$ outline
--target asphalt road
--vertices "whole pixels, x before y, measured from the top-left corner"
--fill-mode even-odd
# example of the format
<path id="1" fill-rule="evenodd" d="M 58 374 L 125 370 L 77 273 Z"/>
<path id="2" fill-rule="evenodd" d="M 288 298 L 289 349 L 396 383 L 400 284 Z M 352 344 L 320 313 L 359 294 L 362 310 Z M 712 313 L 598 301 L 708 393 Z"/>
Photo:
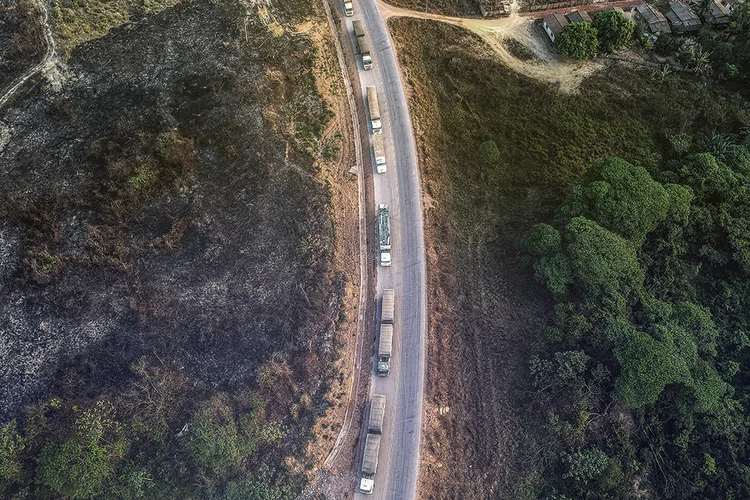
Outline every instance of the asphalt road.
<path id="1" fill-rule="evenodd" d="M 386 150 L 387 174 L 373 174 L 375 204 L 388 203 L 391 216 L 392 264 L 391 268 L 377 267 L 377 294 L 379 303 L 383 289 L 394 288 L 396 300 L 393 351 L 390 376 L 378 377 L 373 370 L 370 394 L 384 394 L 387 399 L 383 434 L 373 496 L 355 494 L 357 498 L 393 499 L 416 499 L 425 366 L 426 296 L 425 253 L 419 177 L 415 145 L 407 103 L 388 32 L 374 0 L 356 0 L 354 17 L 344 19 L 352 44 L 355 44 L 352 25 L 353 19 L 362 19 L 373 50 L 373 69 L 365 71 L 357 55 L 362 102 L 366 102 L 366 87 L 373 84 L 377 88 Z M 374 167 L 374 160 L 370 147 L 368 153 Z M 378 231 L 373 220 L 372 231 Z M 362 462 L 360 449 L 358 468 Z M 378 302 L 378 322 L 381 309 Z"/>

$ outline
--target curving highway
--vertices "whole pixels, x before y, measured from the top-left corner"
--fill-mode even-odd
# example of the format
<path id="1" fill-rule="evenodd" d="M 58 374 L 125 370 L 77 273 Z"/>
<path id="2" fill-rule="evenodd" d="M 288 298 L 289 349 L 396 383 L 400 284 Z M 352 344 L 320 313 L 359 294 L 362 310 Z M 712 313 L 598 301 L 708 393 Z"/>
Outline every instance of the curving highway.
<path id="1" fill-rule="evenodd" d="M 355 42 L 352 25 L 353 19 L 362 19 L 373 50 L 373 69 L 364 71 L 358 56 L 359 91 L 364 103 L 367 86 L 373 85 L 377 87 L 382 121 L 388 171 L 384 174 L 373 173 L 375 204 L 388 203 L 391 216 L 392 264 L 390 268 L 377 266 L 377 295 L 379 301 L 383 289 L 395 289 L 396 309 L 391 374 L 385 378 L 376 376 L 373 369 L 370 394 L 384 394 L 387 398 L 385 419 L 373 496 L 356 493 L 355 498 L 391 499 L 416 499 L 425 366 L 426 296 L 425 253 L 419 176 L 415 145 L 407 103 L 391 41 L 375 0 L 356 0 L 354 17 L 342 19 L 354 46 Z M 361 464 L 361 449 L 357 461 L 358 470 Z M 376 224 L 372 221 L 372 231 L 376 232 Z M 369 147 L 364 156 L 373 154 Z M 381 313 L 378 302 L 378 321 Z M 376 347 L 372 345 L 373 359 Z"/>

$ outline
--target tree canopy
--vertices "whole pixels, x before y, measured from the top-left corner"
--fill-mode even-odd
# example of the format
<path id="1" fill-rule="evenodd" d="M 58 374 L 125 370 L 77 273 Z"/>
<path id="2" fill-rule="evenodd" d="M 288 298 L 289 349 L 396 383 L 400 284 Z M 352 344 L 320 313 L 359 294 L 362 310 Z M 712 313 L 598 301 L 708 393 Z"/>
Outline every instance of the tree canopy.
<path id="1" fill-rule="evenodd" d="M 599 44 L 597 36 L 597 31 L 589 22 L 567 24 L 555 38 L 555 46 L 562 55 L 575 59 L 583 60 L 592 57 L 597 51 Z"/>
<path id="2" fill-rule="evenodd" d="M 635 26 L 634 22 L 626 17 L 619 11 L 614 10 L 606 12 L 600 12 L 595 15 L 592 25 L 597 31 L 597 35 L 600 49 L 610 53 L 625 47 L 632 37 Z"/>
<path id="3" fill-rule="evenodd" d="M 593 163 L 556 212 L 553 222 L 534 225 L 522 241 L 534 268 L 535 277 L 555 293 L 556 314 L 529 366 L 537 388 L 556 401 L 548 419 L 559 444 L 557 471 L 568 471 L 556 477 L 553 492 L 576 498 L 611 498 L 627 496 L 628 484 L 648 471 L 660 470 L 658 461 L 669 460 L 671 471 L 647 475 L 663 498 L 750 498 L 750 475 L 744 465 L 750 456 L 746 444 L 750 437 L 746 406 L 750 393 L 750 384 L 739 375 L 750 362 L 750 285 L 750 163 L 747 147 L 715 135 L 704 143 L 712 151 L 691 155 L 692 146 L 681 150 L 679 158 L 652 172 L 618 158 L 605 158 Z M 602 448 L 599 440 L 587 441 L 585 428 L 592 414 L 606 415 L 614 405 L 619 416 L 605 424 L 617 438 Z M 624 430 L 622 417 L 637 420 L 644 436 Z M 699 478 L 692 483 L 680 479 Z"/>

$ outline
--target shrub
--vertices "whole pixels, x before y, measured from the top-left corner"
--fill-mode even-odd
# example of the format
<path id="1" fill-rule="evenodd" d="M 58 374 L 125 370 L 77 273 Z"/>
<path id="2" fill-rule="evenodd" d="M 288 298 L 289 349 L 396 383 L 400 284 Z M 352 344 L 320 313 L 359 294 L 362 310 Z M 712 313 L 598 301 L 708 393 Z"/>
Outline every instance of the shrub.
<path id="1" fill-rule="evenodd" d="M 612 11 L 608 12 L 601 12 L 596 15 L 592 24 L 597 31 L 597 35 L 600 49 L 608 52 L 612 52 L 622 48 L 631 40 L 635 26 L 634 22 L 626 18 L 623 14 L 618 11 Z"/>
<path id="2" fill-rule="evenodd" d="M 584 22 L 567 25 L 555 39 L 555 46 L 562 55 L 575 59 L 581 60 L 590 58 L 595 54 L 598 48 L 599 44 L 597 36 L 597 31 L 590 23 Z"/>

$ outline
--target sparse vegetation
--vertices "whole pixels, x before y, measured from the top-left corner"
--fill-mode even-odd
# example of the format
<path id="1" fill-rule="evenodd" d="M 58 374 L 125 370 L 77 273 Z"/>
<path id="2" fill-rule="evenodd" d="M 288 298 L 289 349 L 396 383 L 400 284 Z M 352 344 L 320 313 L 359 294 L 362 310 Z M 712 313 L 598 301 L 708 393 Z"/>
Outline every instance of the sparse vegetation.
<path id="1" fill-rule="evenodd" d="M 110 29 L 120 26 L 141 15 L 151 12 L 157 12 L 175 5 L 182 0 L 53 0 L 53 4 L 50 17 L 54 24 L 56 33 L 60 38 L 60 47 L 68 56 L 75 47 L 84 42 L 105 36 Z"/>
<path id="2" fill-rule="evenodd" d="M 668 311 L 657 301 L 625 317 L 662 317 L 669 326 L 648 338 L 619 322 L 606 331 L 598 330 L 604 310 L 618 310 L 645 289 L 653 291 L 696 275 L 673 259 L 655 269 L 642 267 L 652 234 L 659 233 L 660 256 L 682 252 L 659 227 L 669 220 L 675 230 L 693 217 L 695 202 L 674 173 L 683 171 L 673 146 L 691 154 L 703 150 L 736 151 L 726 136 L 750 121 L 741 98 L 669 72 L 662 77 L 616 65 L 584 82 L 575 96 L 520 76 L 487 58 L 478 38 L 459 29 L 433 22 L 397 19 L 390 22 L 412 85 L 412 113 L 424 133 L 420 144 L 424 190 L 429 196 L 426 224 L 429 264 L 431 322 L 429 359 L 441 361 L 428 367 L 428 411 L 434 425 L 427 433 L 426 471 L 420 489 L 433 498 L 609 498 L 691 491 L 681 478 L 698 478 L 704 497 L 721 497 L 709 489 L 735 480 L 721 465 L 737 448 L 710 448 L 694 434 L 710 421 L 699 413 L 670 414 L 690 393 L 700 397 L 698 406 L 711 408 L 728 393 L 703 361 L 721 359 L 711 354 L 713 333 L 705 303 L 693 308 L 687 296 L 669 298 L 680 303 Z M 677 364 L 678 358 L 693 352 L 680 332 L 699 330 L 703 332 L 691 364 Z M 522 241 L 533 254 L 535 271 L 558 295 L 534 285 Z M 707 241 L 726 241 L 729 235 L 706 234 L 705 259 L 714 254 Z M 706 178 L 735 179 L 737 174 L 713 168 Z M 673 472 L 682 449 L 689 450 L 688 467 Z M 655 400 L 661 414 L 647 413 L 648 401 L 665 395 L 681 399 Z M 670 435 L 677 420 L 695 430 Z M 591 349 L 592 331 L 601 332 L 602 343 Z M 725 216 L 701 214 L 700 221 L 721 220 Z M 617 338 L 627 339 L 617 351 L 608 343 Z M 729 300 L 716 287 L 716 305 Z M 618 357 L 630 367 L 621 373 Z M 646 405 L 633 411 L 624 404 Z M 554 215 L 557 208 L 568 197 L 570 201 Z M 619 159 L 595 161 L 615 154 Z M 447 415 L 435 411 L 449 406 Z"/>

